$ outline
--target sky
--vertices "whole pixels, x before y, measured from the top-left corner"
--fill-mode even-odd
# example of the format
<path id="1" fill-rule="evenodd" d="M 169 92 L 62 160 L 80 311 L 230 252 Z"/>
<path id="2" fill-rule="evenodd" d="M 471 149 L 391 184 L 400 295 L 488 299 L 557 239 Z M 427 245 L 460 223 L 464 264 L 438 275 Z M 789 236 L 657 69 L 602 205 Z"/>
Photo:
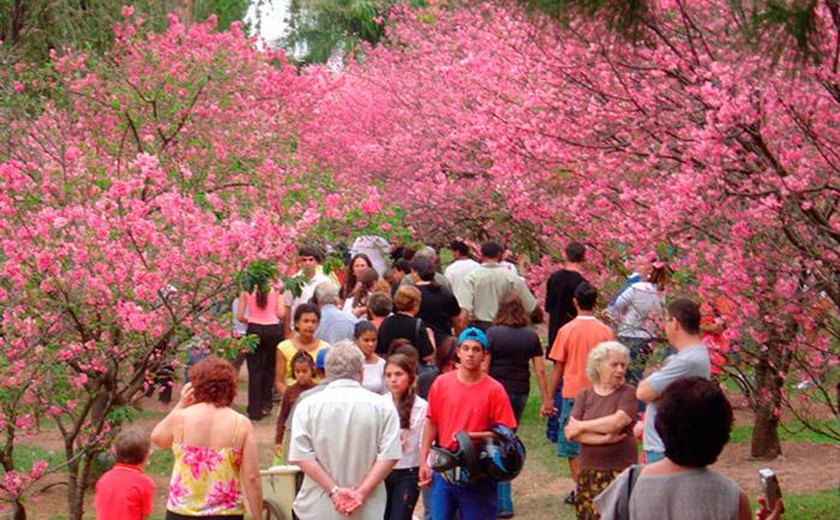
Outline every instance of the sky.
<path id="1" fill-rule="evenodd" d="M 245 15 L 245 21 L 249 23 L 251 27 L 251 34 L 260 36 L 268 43 L 282 37 L 287 33 L 288 29 L 287 19 L 289 14 L 290 0 L 252 0 Z"/>

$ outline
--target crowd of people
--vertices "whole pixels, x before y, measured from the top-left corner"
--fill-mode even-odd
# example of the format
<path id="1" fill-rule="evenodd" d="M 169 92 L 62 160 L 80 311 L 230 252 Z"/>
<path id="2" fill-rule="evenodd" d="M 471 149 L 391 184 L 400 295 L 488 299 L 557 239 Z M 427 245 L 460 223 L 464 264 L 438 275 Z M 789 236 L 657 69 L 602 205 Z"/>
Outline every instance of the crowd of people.
<path id="1" fill-rule="evenodd" d="M 450 245 L 453 261 L 442 273 L 435 249 L 393 248 L 387 262 L 381 248 L 348 255 L 345 272 L 326 273 L 318 248 L 300 247 L 294 286 L 282 288 L 276 272 L 261 265 L 247 273 L 248 284 L 234 301 L 234 335 L 255 336 L 254 346 L 243 352 L 248 372 L 247 418 L 230 408 L 236 393 L 237 370 L 227 361 L 211 356 L 194 363 L 178 403 L 150 434 L 153 445 L 173 450 L 174 460 L 166 519 L 206 518 L 261 518 L 263 503 L 258 459 L 253 423 L 271 417 L 277 401 L 275 459 L 297 465 L 305 476 L 293 506 L 298 519 L 353 518 L 411 520 L 420 500 L 427 520 L 482 520 L 515 516 L 511 482 L 521 468 L 525 452 L 515 434 L 531 392 L 532 373 L 539 388 L 539 414 L 546 419 L 546 438 L 568 462 L 576 487 L 565 499 L 580 519 L 631 519 L 654 518 L 705 519 L 753 518 L 747 497 L 734 482 L 708 469 L 728 442 L 733 410 L 712 377 L 713 365 L 701 331 L 701 306 L 687 298 L 664 298 L 668 275 L 666 264 L 650 254 L 637 259 L 632 274 L 599 314 L 599 291 L 585 276 L 586 247 L 576 242 L 567 245 L 564 265 L 546 280 L 545 309 L 548 315 L 548 348 L 544 349 L 535 325 L 545 319 L 536 297 L 497 241 L 482 243 L 476 261 L 468 244 L 456 239 Z M 97 518 L 142 518 L 151 511 L 151 482 L 141 471 L 149 450 L 149 438 L 129 427 L 116 437 L 117 466 L 98 481 L 96 498 Z M 755 518 L 780 518 L 781 501 L 768 508 L 763 500 Z M 642 466 L 636 453 L 638 437 L 643 443 Z M 660 366 L 654 350 L 669 354 Z M 546 374 L 546 359 L 554 364 L 550 379 Z M 668 341 L 661 349 L 653 349 L 658 340 Z"/>

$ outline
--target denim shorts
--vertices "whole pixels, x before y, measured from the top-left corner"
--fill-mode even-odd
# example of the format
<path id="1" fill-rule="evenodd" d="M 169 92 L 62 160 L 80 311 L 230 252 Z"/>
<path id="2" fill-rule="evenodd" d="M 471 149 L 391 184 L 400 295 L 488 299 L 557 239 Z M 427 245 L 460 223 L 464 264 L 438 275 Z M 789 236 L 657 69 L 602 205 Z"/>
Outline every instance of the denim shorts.
<path id="1" fill-rule="evenodd" d="M 566 439 L 564 429 L 569 421 L 574 403 L 574 399 L 568 398 L 563 398 L 562 405 L 559 416 L 559 426 L 557 446 L 557 452 L 558 456 L 571 458 L 578 457 L 580 453 L 580 444 L 575 441 L 570 441 Z"/>

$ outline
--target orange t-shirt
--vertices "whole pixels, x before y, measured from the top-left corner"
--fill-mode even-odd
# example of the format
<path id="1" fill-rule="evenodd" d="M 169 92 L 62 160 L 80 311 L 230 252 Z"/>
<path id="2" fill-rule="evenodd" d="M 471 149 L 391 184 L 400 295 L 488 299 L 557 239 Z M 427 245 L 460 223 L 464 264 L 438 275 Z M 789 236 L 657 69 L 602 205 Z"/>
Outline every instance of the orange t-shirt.
<path id="1" fill-rule="evenodd" d="M 593 316 L 584 316 L 577 317 L 559 330 L 549 356 L 553 360 L 564 364 L 563 371 L 563 378 L 562 397 L 574 399 L 580 391 L 591 385 L 585 370 L 589 353 L 598 343 L 615 339 L 612 330 Z"/>

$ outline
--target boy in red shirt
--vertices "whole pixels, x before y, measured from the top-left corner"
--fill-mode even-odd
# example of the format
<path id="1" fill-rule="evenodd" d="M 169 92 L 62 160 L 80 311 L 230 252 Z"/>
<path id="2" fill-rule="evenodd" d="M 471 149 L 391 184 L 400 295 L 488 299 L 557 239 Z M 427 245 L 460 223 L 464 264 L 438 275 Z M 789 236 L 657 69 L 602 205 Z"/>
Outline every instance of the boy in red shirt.
<path id="1" fill-rule="evenodd" d="M 150 439 L 148 434 L 136 428 L 128 428 L 121 431 L 115 439 L 116 465 L 97 481 L 94 505 L 97 520 L 143 520 L 151 516 L 154 487 L 153 480 L 143 472 L 143 467 L 148 458 L 150 447 Z"/>
<path id="2" fill-rule="evenodd" d="M 502 424 L 512 429 L 516 429 L 516 420 L 504 387 L 498 382 L 482 372 L 482 363 L 487 353 L 488 342 L 484 332 L 470 326 L 459 335 L 458 355 L 460 363 L 457 370 L 439 376 L 432 385 L 429 393 L 427 417 L 423 433 L 419 474 L 419 482 L 422 487 L 432 486 L 430 507 L 433 520 L 450 520 L 457 509 L 463 519 L 495 519 L 497 511 L 497 483 L 487 478 L 464 485 L 456 485 L 446 481 L 441 475 L 432 472 L 427 459 L 434 440 L 442 447 L 449 449 L 453 448 L 454 435 L 459 431 L 466 431 L 474 441 L 494 435 L 487 430 L 495 424 Z"/>

